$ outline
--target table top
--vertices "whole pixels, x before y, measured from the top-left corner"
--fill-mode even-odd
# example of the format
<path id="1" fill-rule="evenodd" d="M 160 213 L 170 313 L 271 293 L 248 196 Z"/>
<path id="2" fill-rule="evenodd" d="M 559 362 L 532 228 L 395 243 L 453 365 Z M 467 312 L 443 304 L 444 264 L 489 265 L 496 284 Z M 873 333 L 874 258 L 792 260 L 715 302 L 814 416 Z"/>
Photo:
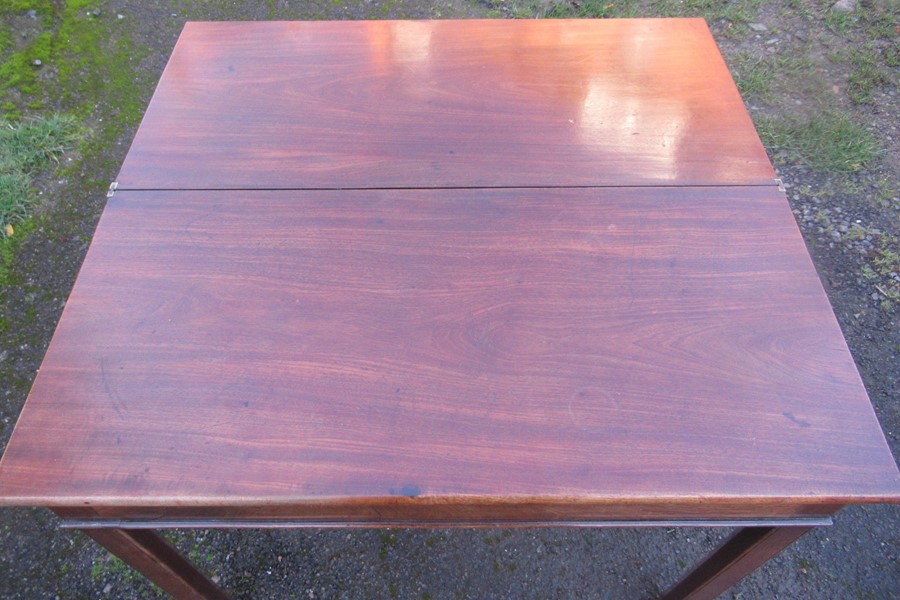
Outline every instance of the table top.
<path id="1" fill-rule="evenodd" d="M 596 154 L 595 172 L 620 185 L 567 186 L 588 176 L 587 162 L 543 164 L 523 149 L 519 165 L 497 177 L 523 177 L 521 186 L 470 188 L 488 174 L 479 162 L 449 190 L 413 156 L 405 189 L 335 189 L 338 181 L 394 183 L 403 171 L 360 162 L 354 144 L 327 169 L 309 169 L 299 157 L 316 144 L 300 137 L 272 188 L 314 180 L 324 189 L 164 189 L 168 184 L 204 187 L 216 167 L 205 163 L 210 140 L 228 131 L 223 113 L 220 128 L 185 132 L 169 159 L 151 152 L 168 115 L 199 114 L 174 93 L 193 80 L 195 97 L 208 95 L 225 57 L 260 51 L 262 37 L 284 28 L 272 43 L 276 57 L 296 53 L 296 81 L 328 82 L 325 71 L 309 65 L 309 52 L 345 69 L 334 76 L 360 104 L 374 83 L 362 78 L 359 90 L 342 78 L 364 50 L 383 52 L 379 36 L 357 39 L 359 32 L 429 31 L 438 74 L 450 68 L 451 49 L 494 32 L 504 48 L 515 43 L 525 50 L 453 63 L 457 82 L 489 61 L 497 89 L 520 89 L 518 55 L 534 61 L 533 43 L 553 56 L 609 51 L 631 33 L 687 62 L 679 72 L 692 80 L 698 64 L 722 64 L 719 58 L 678 51 L 684 31 L 700 31 L 697 21 L 572 22 L 572 36 L 560 22 L 485 22 L 463 23 L 188 24 L 121 172 L 133 182 L 162 173 L 158 190 L 120 190 L 109 200 L 68 303 L 0 466 L 0 503 L 53 506 L 67 516 L 97 519 L 288 519 L 313 522 L 408 523 L 554 522 L 616 520 L 788 518 L 831 514 L 844 504 L 900 500 L 900 476 L 784 196 L 776 185 L 734 184 L 735 170 L 709 166 L 717 185 L 638 186 L 663 156 L 638 153 L 629 175 L 609 152 Z M 221 184 L 266 188 L 269 140 L 264 136 L 246 147 L 220 139 L 239 154 L 256 148 L 260 160 L 238 170 L 220 163 Z M 681 140 L 677 173 L 699 173 L 703 127 Z M 294 115 L 324 114 L 318 99 L 295 98 Z M 543 101 L 519 94 L 520 114 L 549 109 Z M 440 82 L 407 115 L 417 124 Z M 178 164 L 179 152 L 196 152 L 197 173 Z M 696 113 L 710 97 L 702 87 L 687 104 Z M 529 187 L 550 177 L 563 187 Z M 361 128 L 362 144 L 382 130 Z M 536 130 L 552 130 L 550 114 Z M 218 48 L 211 33 L 226 32 Z M 475 110 L 469 95 L 459 105 Z"/>
<path id="2" fill-rule="evenodd" d="M 399 22 L 395 21 L 329 22 L 188 23 L 175 49 L 118 178 L 120 189 L 286 189 L 402 187 L 470 187 L 701 184 L 771 184 L 775 175 L 705 22 L 700 19 L 628 20 L 522 20 Z"/>

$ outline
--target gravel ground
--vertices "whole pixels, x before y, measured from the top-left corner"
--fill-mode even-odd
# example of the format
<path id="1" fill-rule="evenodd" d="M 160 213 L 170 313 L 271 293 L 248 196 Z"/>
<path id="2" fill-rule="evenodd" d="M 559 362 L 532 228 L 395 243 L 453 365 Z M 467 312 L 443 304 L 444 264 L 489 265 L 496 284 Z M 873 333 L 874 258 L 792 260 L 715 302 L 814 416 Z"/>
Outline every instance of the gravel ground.
<path id="1" fill-rule="evenodd" d="M 891 295 L 900 281 L 900 265 L 890 262 L 897 243 L 900 206 L 896 66 L 887 65 L 860 103 L 857 51 L 872 49 L 884 57 L 897 50 L 897 5 L 870 1 L 843 13 L 820 1 L 751 2 L 641 2 L 629 4 L 637 15 L 652 16 L 665 12 L 706 16 L 759 124 L 835 110 L 868 127 L 884 148 L 879 157 L 848 175 L 814 168 L 797 152 L 770 144 L 769 148 L 818 270 L 853 353 L 895 456 L 900 456 L 900 330 L 896 322 L 899 307 Z M 60 171 L 39 181 L 44 200 L 37 228 L 22 245 L 13 266 L 15 277 L 3 291 L 1 308 L 7 327 L 0 332 L 0 448 L 5 446 L 82 259 L 103 204 L 103 189 L 115 176 L 140 117 L 185 19 L 504 18 L 546 12 L 548 4 L 508 2 L 331 1 L 246 3 L 219 1 L 150 0 L 146 1 L 68 2 L 85 10 L 43 22 L 21 10 L 3 16 L 25 39 L 50 26 L 74 38 L 97 26 L 104 34 L 92 42 L 105 52 L 87 53 L 73 76 L 52 64 L 41 66 L 41 79 L 63 82 L 43 108 L 78 112 L 94 134 L 92 146 L 65 159 Z M 252 530 L 167 532 L 176 544 L 239 598 L 646 598 L 659 593 L 728 533 L 725 529 L 582 530 Z M 896 506 L 849 507 L 837 515 L 835 525 L 811 533 L 723 596 L 727 598 L 900 598 L 900 507 Z M 6 599 L 153 598 L 162 595 L 80 533 L 58 530 L 58 520 L 46 510 L 0 509 L 0 596 Z M 122 50 L 122 63 L 104 64 L 115 48 Z M 133 117 L 124 98 L 138 106 Z M 101 92 L 81 84 L 95 80 Z M 0 91 L 21 103 L 12 91 Z"/>

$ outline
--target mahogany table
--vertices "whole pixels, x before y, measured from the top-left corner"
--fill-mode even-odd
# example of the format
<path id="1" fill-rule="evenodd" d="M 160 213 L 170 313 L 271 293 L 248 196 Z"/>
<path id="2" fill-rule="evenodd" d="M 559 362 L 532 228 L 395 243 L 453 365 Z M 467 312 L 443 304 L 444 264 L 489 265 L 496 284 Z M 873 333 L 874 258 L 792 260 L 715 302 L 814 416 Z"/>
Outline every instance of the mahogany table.
<path id="1" fill-rule="evenodd" d="M 704 21 L 690 20 L 275 23 L 187 23 L 122 168 L 75 286 L 0 466 L 0 503 L 49 507 L 178 598 L 226 596 L 151 530 L 165 527 L 604 526 L 702 525 L 742 527 L 665 597 L 712 598 L 847 504 L 900 501 L 900 476 L 771 166 Z"/>

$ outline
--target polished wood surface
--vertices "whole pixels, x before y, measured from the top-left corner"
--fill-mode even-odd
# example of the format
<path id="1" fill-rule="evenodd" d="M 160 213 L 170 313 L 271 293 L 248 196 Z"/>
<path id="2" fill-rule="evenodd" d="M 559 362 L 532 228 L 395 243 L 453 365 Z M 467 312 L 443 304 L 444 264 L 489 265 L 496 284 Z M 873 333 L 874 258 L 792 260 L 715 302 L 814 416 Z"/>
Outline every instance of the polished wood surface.
<path id="1" fill-rule="evenodd" d="M 529 520 L 719 516 L 829 514 L 842 504 L 900 498 L 899 475 L 783 195 L 774 187 L 330 191 L 120 192 L 111 199 L 0 468 L 3 503 L 82 507 L 99 515 L 246 515 L 329 520 Z"/>
<path id="2" fill-rule="evenodd" d="M 775 175 L 707 26 L 702 19 L 637 19 L 633 20 L 515 21 L 188 23 L 174 51 L 118 177 L 120 189 L 182 189 L 565 186 L 699 184 L 771 184 Z"/>
<path id="3" fill-rule="evenodd" d="M 708 29 L 701 19 L 680 20 L 291 23 L 187 23 L 134 141 L 75 286 L 0 466 L 0 504 L 48 506 L 178 598 L 224 598 L 224 593 L 146 527 L 466 526 L 708 524 L 746 526 L 668 593 L 671 598 L 713 597 L 845 504 L 900 501 L 900 477 L 782 192 Z"/>

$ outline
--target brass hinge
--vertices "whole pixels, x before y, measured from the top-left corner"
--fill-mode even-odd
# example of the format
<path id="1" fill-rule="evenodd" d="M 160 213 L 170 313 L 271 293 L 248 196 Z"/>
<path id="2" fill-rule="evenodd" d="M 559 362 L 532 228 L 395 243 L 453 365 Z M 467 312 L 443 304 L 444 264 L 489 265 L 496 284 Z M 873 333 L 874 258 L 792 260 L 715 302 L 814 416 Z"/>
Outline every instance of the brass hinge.
<path id="1" fill-rule="evenodd" d="M 118 182 L 114 181 L 109 186 L 106 196 L 107 198 L 111 198 L 114 196 L 118 186 Z"/>

